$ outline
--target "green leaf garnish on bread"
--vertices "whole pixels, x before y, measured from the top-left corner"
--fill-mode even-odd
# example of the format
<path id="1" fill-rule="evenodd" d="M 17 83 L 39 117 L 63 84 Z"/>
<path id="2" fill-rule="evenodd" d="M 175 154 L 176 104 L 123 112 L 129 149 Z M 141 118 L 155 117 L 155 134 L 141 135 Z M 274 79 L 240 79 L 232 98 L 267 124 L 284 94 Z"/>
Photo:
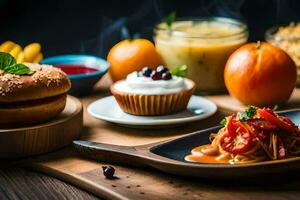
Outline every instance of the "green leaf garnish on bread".
<path id="1" fill-rule="evenodd" d="M 5 73 L 13 74 L 18 75 L 31 75 L 33 72 L 30 68 L 23 64 L 17 63 L 16 64 L 16 59 L 8 53 L 2 52 L 0 52 L 0 70 L 1 70 Z"/>

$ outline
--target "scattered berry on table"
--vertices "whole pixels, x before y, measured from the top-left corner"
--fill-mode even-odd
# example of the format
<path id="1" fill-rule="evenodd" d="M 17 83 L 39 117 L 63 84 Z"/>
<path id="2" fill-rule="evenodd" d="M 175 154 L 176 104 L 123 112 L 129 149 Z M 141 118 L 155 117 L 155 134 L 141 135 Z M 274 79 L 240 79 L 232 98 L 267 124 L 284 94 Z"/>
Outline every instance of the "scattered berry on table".
<path id="1" fill-rule="evenodd" d="M 103 171 L 103 175 L 107 178 L 109 179 L 113 179 L 114 177 L 115 169 L 111 166 L 102 166 Z"/>

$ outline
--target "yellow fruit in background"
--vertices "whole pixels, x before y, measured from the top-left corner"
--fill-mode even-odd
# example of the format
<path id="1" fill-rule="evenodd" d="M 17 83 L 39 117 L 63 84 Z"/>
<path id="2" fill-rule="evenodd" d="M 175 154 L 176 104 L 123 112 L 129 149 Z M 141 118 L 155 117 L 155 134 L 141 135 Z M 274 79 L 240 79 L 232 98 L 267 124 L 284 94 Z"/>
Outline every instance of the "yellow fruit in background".
<path id="1" fill-rule="evenodd" d="M 43 59 L 43 54 L 41 53 L 39 53 L 34 59 L 32 62 L 35 63 L 37 63 Z"/>
<path id="2" fill-rule="evenodd" d="M 24 52 L 23 51 L 19 53 L 16 59 L 17 61 L 17 63 L 23 63 L 24 61 Z"/>
<path id="3" fill-rule="evenodd" d="M 17 58 L 18 54 L 22 52 L 22 47 L 20 45 L 16 44 L 14 46 L 9 52 L 13 57 Z"/>
<path id="4" fill-rule="evenodd" d="M 33 62 L 36 58 L 37 57 L 38 57 L 41 50 L 41 45 L 38 43 L 32 43 L 28 45 L 24 48 L 24 61 L 27 62 Z"/>
<path id="5" fill-rule="evenodd" d="M 3 43 L 0 45 L 0 52 L 6 52 L 6 53 L 10 52 L 10 51 L 15 45 L 15 43 L 11 41 L 7 41 Z"/>
<path id="6" fill-rule="evenodd" d="M 17 60 L 17 63 L 28 62 L 33 63 L 37 63 L 43 59 L 43 55 L 41 52 L 41 45 L 38 43 L 32 43 L 26 46 L 23 51 L 21 46 L 11 41 L 6 41 L 0 45 L 0 52 L 4 52 L 9 53 Z"/>

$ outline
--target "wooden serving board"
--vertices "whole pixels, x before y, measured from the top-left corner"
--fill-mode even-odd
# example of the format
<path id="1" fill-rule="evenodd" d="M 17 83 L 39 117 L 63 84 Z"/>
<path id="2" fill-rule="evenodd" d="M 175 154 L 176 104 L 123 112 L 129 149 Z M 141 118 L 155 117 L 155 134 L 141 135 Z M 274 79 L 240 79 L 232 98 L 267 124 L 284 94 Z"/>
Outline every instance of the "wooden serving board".
<path id="1" fill-rule="evenodd" d="M 31 126 L 6 129 L 0 129 L 0 158 L 13 158 L 26 156 L 39 154 L 51 151 L 56 150 L 70 144 L 74 139 L 79 138 L 80 133 L 83 123 L 82 116 L 83 112 L 82 105 L 80 101 L 74 97 L 68 96 L 67 99 L 66 106 L 62 113 L 54 119 L 48 122 L 42 124 Z"/>
<path id="2" fill-rule="evenodd" d="M 23 164 L 31 169 L 38 170 L 73 184 L 103 198 L 110 199 L 225 199 L 283 199 L 285 198 L 298 199 L 300 192 L 300 179 L 293 181 L 284 182 L 281 180 L 278 185 L 274 185 L 271 187 L 264 185 L 245 186 L 240 184 L 226 181 L 198 180 L 192 180 L 164 174 L 149 168 L 135 168 L 113 165 L 116 170 L 117 179 L 111 180 L 105 179 L 102 173 L 102 165 L 106 165 L 109 163 L 98 162 L 86 159 L 77 154 L 72 147 L 68 147 L 59 151 L 48 154 L 42 156 L 38 156 L 23 160 Z M 229 107 L 219 105 L 222 98 L 227 101 L 229 97 L 215 96 L 209 98 L 213 100 L 222 108 L 213 116 L 207 119 L 180 127 L 159 130 L 147 129 L 135 129 L 122 127 L 94 119 L 84 112 L 84 127 L 82 132 L 81 139 L 97 142 L 119 145 L 132 146 L 147 144 L 177 137 L 202 129 L 217 125 L 222 118 L 234 109 L 225 110 Z M 88 104 L 95 100 L 108 95 L 107 88 L 102 88 L 95 90 L 95 94 L 83 99 L 82 101 L 85 111 Z M 102 80 L 101 84 L 107 80 Z M 299 95 L 299 91 L 295 94 Z M 274 184 L 274 181 L 269 182 Z"/>

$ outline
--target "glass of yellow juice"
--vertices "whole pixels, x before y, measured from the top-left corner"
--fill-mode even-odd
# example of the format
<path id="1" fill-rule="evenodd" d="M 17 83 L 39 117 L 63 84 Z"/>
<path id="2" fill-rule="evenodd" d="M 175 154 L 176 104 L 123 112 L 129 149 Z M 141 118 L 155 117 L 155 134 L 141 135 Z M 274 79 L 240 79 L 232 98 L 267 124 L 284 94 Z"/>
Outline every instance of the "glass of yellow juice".
<path id="1" fill-rule="evenodd" d="M 196 84 L 196 90 L 201 93 L 206 94 L 214 94 L 226 92 L 223 75 L 224 71 L 224 67 L 228 58 L 238 47 L 247 42 L 248 36 L 248 29 L 246 24 L 240 21 L 234 19 L 217 17 L 211 17 L 209 18 L 201 18 L 189 20 L 176 20 L 170 27 L 164 22 L 157 25 L 154 30 L 154 39 L 156 48 L 162 57 L 166 65 L 171 68 L 182 65 L 188 65 L 188 78 L 192 79 Z"/>

